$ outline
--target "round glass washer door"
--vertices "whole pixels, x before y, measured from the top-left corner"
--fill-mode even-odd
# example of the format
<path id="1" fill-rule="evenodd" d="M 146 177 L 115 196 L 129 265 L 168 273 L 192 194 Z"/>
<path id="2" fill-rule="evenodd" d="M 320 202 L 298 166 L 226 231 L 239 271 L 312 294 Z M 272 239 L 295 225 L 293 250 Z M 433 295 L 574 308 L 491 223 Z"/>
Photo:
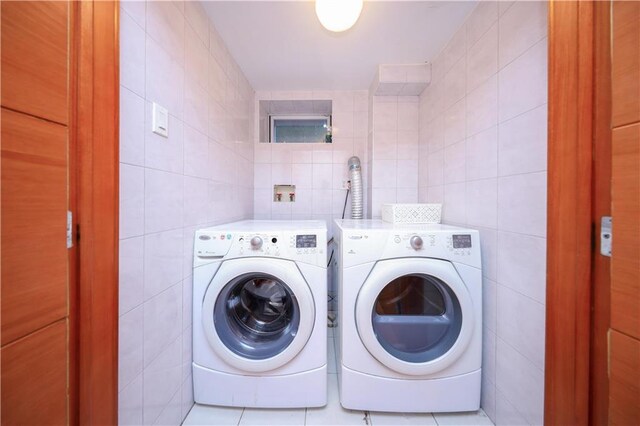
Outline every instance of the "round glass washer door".
<path id="1" fill-rule="evenodd" d="M 361 340 L 369 352 L 382 364 L 400 373 L 411 375 L 427 375 L 442 370 L 452 364 L 468 346 L 474 326 L 474 312 L 469 292 L 451 262 L 433 259 L 396 259 L 378 262 L 359 292 L 356 304 L 356 324 Z"/>
<path id="2" fill-rule="evenodd" d="M 288 362 L 299 353 L 307 342 L 313 329 L 315 311 L 312 293 L 302 275 L 292 262 L 282 260 L 252 259 L 239 259 L 223 262 L 206 291 L 203 302 L 202 318 L 204 331 L 211 346 L 218 355 L 229 364 L 239 369 L 250 372 L 264 372 L 280 367 Z"/>

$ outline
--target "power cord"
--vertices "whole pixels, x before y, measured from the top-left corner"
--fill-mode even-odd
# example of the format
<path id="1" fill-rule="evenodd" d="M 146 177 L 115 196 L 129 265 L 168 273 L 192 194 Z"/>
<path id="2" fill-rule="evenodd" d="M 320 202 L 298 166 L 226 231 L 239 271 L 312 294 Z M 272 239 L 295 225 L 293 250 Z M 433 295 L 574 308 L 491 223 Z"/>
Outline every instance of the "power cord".
<path id="1" fill-rule="evenodd" d="M 343 208 L 342 217 L 340 218 L 344 219 L 345 217 L 346 210 L 348 198 L 350 192 L 350 188 L 347 188 L 344 205 Z M 334 249 L 332 249 L 331 253 L 327 266 L 328 268 L 331 264 L 331 262 L 333 258 L 334 253 Z M 333 240 L 333 236 L 329 242 L 329 243 Z"/>

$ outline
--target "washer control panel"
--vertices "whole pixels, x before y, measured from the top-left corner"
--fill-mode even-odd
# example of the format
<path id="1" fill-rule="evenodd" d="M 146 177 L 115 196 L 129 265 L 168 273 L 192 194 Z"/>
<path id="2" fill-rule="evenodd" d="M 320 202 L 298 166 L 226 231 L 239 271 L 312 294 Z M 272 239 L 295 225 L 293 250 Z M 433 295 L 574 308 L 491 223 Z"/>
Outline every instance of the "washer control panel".
<path id="1" fill-rule="evenodd" d="M 246 232 L 224 233 L 213 231 L 201 230 L 196 232 L 194 250 L 195 256 L 202 258 L 221 258 L 248 257 L 257 256 L 289 259 L 326 266 L 326 254 L 327 248 L 326 233 L 312 232 L 308 231 L 296 232 Z"/>

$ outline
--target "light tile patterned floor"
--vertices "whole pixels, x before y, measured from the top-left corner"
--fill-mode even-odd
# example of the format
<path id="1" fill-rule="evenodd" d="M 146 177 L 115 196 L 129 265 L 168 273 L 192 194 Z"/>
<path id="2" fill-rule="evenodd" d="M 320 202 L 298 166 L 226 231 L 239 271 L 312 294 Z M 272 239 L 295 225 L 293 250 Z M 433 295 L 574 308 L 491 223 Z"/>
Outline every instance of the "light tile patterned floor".
<path id="1" fill-rule="evenodd" d="M 341 407 L 339 399 L 336 369 L 337 365 L 333 337 L 333 330 L 329 328 L 328 353 L 328 405 L 321 408 L 295 409 L 269 409 L 229 408 L 200 405 L 196 404 L 189 413 L 183 424 L 188 425 L 337 425 L 457 425 L 489 426 L 494 425 L 482 410 L 471 413 L 423 414 L 403 414 L 375 412 L 367 412 L 348 410 Z"/>

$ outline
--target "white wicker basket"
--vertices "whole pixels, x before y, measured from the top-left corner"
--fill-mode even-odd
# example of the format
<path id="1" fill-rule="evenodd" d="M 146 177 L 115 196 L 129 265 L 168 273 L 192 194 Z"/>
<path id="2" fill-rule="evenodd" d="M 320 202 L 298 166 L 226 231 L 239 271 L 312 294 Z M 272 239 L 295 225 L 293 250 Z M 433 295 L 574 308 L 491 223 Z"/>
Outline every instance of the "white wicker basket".
<path id="1" fill-rule="evenodd" d="M 383 221 L 391 223 L 441 223 L 441 216 L 442 204 L 382 204 L 382 217 Z"/>

